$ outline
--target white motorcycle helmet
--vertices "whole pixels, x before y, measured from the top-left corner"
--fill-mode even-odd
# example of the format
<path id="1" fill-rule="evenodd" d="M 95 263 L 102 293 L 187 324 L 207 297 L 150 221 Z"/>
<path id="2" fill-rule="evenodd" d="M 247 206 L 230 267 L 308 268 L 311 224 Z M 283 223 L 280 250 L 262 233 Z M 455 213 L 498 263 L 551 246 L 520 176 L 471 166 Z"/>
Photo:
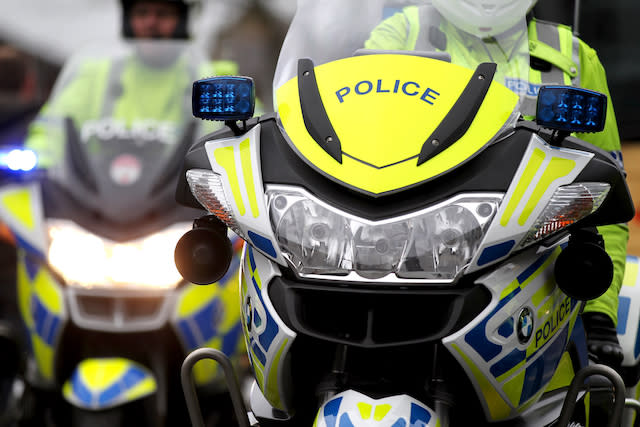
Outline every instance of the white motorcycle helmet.
<path id="1" fill-rule="evenodd" d="M 464 31 L 480 38 L 486 38 L 495 36 L 504 32 L 511 28 L 533 8 L 537 0 L 432 0 L 433 6 L 450 22 Z"/>

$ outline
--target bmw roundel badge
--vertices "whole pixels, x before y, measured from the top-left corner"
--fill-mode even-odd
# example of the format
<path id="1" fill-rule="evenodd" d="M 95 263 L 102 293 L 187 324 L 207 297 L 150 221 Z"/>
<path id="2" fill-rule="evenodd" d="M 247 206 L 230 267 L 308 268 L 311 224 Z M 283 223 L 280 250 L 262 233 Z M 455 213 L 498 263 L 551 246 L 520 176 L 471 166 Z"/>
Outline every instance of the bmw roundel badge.
<path id="1" fill-rule="evenodd" d="M 518 319 L 517 328 L 517 332 L 518 338 L 521 344 L 525 344 L 529 341 L 533 334 L 534 327 L 533 322 L 533 316 L 529 308 L 525 307 L 520 311 Z"/>

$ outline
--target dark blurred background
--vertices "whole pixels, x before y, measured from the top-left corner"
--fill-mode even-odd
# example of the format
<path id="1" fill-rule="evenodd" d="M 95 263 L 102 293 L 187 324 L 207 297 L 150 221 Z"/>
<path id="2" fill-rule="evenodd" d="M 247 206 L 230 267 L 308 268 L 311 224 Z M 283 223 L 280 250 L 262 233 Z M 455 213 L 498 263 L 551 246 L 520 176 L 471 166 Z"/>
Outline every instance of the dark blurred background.
<path id="1" fill-rule="evenodd" d="M 19 143 L 26 126 L 46 98 L 65 59 L 84 42 L 117 36 L 119 15 L 118 2 L 114 0 L 3 0 L 4 18 L 0 16 L 0 143 Z M 539 0 L 534 12 L 538 18 L 574 26 L 576 4 L 580 3 L 580 15 L 577 28 L 580 37 L 596 49 L 606 69 L 621 135 L 623 141 L 640 140 L 640 104 L 637 100 L 640 95 L 640 33 L 637 29 L 640 16 L 640 0 L 610 0 L 605 2 L 594 0 Z M 295 10 L 295 0 L 205 0 L 196 20 L 199 24 L 196 35 L 199 43 L 203 43 L 214 59 L 233 59 L 239 64 L 241 74 L 252 76 L 256 81 L 257 93 L 267 110 L 272 106 L 271 82 L 279 51 L 288 24 Z"/>

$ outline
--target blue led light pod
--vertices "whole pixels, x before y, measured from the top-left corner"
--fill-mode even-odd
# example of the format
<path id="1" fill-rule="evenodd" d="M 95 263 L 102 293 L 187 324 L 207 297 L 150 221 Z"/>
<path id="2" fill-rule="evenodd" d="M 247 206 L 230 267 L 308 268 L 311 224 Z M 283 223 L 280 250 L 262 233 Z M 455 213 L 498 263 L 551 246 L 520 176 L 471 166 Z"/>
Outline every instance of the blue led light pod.
<path id="1" fill-rule="evenodd" d="M 603 130 L 605 125 L 607 102 L 607 96 L 595 91 L 567 86 L 542 86 L 539 91 L 537 101 L 536 121 L 539 125 L 552 129 L 569 132 L 598 132 Z"/>
<path id="2" fill-rule="evenodd" d="M 225 121 L 230 121 L 247 120 L 253 116 L 255 107 L 255 89 L 253 79 L 248 77 L 224 76 L 198 80 L 193 84 L 192 97 L 192 112 L 195 117 L 208 120 Z"/>

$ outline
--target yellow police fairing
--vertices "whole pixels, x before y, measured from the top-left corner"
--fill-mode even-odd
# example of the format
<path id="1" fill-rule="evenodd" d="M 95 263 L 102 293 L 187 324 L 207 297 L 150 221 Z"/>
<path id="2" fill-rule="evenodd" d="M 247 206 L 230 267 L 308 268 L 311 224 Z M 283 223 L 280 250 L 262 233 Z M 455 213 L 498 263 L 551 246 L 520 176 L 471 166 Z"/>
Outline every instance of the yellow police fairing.
<path id="1" fill-rule="evenodd" d="M 276 90 L 277 110 L 283 127 L 293 147 L 304 160 L 325 175 L 348 187 L 376 196 L 399 191 L 436 177 L 463 163 L 482 150 L 511 117 L 518 102 L 518 96 L 500 84 L 493 82 L 474 120 L 465 134 L 450 147 L 418 166 L 417 159 L 423 145 L 453 107 L 473 75 L 473 70 L 439 60 L 407 55 L 376 54 L 348 58 L 317 66 L 315 71 L 319 92 L 329 119 L 341 143 L 342 162 L 337 161 L 314 140 L 307 130 L 303 119 L 297 76 Z"/>

